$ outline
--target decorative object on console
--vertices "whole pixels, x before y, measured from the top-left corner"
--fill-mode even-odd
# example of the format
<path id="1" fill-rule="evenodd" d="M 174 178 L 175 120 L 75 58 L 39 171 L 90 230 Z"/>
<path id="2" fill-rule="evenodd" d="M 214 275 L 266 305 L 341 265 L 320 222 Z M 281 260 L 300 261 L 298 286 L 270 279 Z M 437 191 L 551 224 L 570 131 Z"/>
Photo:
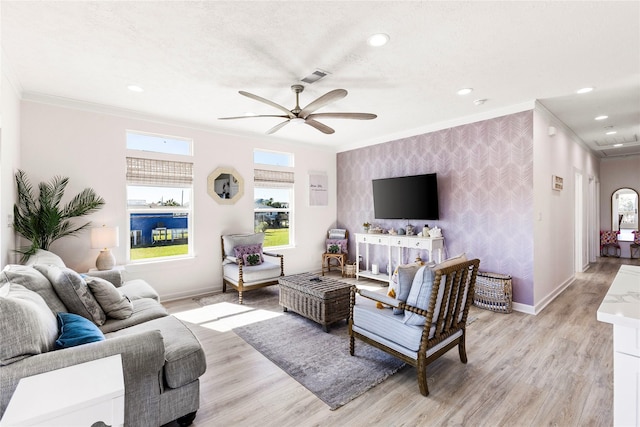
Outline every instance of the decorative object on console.
<path id="1" fill-rule="evenodd" d="M 101 227 L 95 227 L 91 229 L 91 247 L 94 249 L 100 249 L 100 253 L 96 260 L 96 266 L 98 270 L 110 270 L 115 266 L 116 262 L 115 258 L 110 249 L 119 246 L 119 227 L 108 227 L 104 225 Z"/>
<path id="2" fill-rule="evenodd" d="M 363 222 L 363 228 L 365 233 L 367 233 L 368 232 L 371 225 L 369 222 L 365 222 L 364 224 Z"/>
<path id="3" fill-rule="evenodd" d="M 431 237 L 442 237 L 442 230 L 436 226 L 429 230 L 429 232 L 428 236 Z"/>
<path id="4" fill-rule="evenodd" d="M 70 178 L 58 176 L 53 177 L 49 182 L 42 182 L 38 185 L 39 195 L 34 194 L 33 188 L 24 171 L 18 170 L 15 176 L 17 188 L 17 202 L 14 206 L 14 215 L 13 226 L 15 231 L 31 243 L 27 246 L 19 248 L 15 251 L 22 254 L 21 262 L 25 262 L 40 249 L 48 250 L 50 245 L 57 239 L 67 236 L 75 235 L 89 226 L 90 222 L 77 226 L 72 224 L 71 219 L 90 214 L 100 209 L 106 202 L 90 188 L 86 188 L 72 198 L 70 202 L 63 206 L 59 206 Z"/>

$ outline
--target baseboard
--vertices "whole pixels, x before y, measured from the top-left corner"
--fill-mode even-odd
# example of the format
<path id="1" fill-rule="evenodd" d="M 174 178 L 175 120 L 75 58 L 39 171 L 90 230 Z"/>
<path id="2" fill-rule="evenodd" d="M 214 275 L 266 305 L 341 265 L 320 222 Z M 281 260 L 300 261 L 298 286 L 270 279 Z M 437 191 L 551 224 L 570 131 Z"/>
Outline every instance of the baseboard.
<path id="1" fill-rule="evenodd" d="M 534 307 L 530 305 L 514 302 L 512 305 L 513 310 L 527 314 L 531 314 L 535 315 L 536 313 Z"/>
<path id="2" fill-rule="evenodd" d="M 559 295 L 567 288 L 576 280 L 575 276 L 571 276 L 571 277 L 557 287 L 553 292 L 542 299 L 540 303 L 536 304 L 534 307 L 535 314 L 539 313 Z"/>
<path id="3" fill-rule="evenodd" d="M 179 300 L 187 298 L 196 298 L 214 294 L 221 293 L 223 289 L 219 289 L 204 291 L 180 292 L 162 295 L 161 296 L 161 302 L 167 302 Z"/>

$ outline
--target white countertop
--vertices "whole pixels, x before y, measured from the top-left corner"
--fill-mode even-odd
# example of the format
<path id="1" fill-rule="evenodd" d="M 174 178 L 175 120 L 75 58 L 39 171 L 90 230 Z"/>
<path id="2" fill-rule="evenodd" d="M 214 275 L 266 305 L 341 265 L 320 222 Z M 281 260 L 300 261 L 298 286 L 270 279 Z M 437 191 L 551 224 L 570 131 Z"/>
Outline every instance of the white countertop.
<path id="1" fill-rule="evenodd" d="M 640 329 L 640 266 L 622 265 L 619 270 L 610 287 L 597 312 L 597 318 L 599 321 L 632 328 Z"/>

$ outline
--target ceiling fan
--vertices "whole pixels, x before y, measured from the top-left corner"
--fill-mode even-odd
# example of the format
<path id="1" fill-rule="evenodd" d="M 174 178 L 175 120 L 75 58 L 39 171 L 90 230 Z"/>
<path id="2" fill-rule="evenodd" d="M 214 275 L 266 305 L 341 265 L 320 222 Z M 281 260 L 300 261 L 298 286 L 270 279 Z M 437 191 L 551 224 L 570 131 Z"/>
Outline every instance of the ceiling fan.
<path id="1" fill-rule="evenodd" d="M 282 115 L 261 115 L 229 117 L 219 118 L 221 120 L 239 119 L 261 117 L 276 117 L 287 119 L 265 132 L 270 135 L 274 133 L 289 123 L 304 123 L 326 134 L 332 134 L 336 131 L 330 127 L 316 120 L 318 118 L 334 118 L 345 119 L 368 120 L 375 119 L 378 115 L 369 113 L 349 113 L 345 112 L 323 113 L 315 113 L 313 112 L 330 103 L 345 97 L 348 92 L 344 89 L 335 89 L 321 96 L 303 108 L 299 107 L 299 95 L 304 89 L 304 85 L 291 85 L 291 90 L 296 94 L 296 105 L 292 110 L 259 96 L 243 91 L 238 91 L 242 95 L 277 108 L 286 114 Z"/>

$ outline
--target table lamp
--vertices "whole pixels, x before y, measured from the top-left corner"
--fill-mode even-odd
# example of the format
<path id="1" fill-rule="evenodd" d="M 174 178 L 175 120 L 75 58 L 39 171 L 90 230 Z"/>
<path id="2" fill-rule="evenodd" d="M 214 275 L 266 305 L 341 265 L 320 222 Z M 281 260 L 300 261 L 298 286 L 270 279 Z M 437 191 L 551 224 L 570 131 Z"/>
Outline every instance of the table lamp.
<path id="1" fill-rule="evenodd" d="M 96 260 L 96 266 L 98 270 L 111 270 L 115 265 L 115 258 L 110 249 L 111 248 L 119 246 L 119 236 L 118 227 L 108 227 L 103 225 L 102 227 L 96 227 L 91 229 L 91 247 L 95 249 L 101 249 L 100 253 Z"/>

